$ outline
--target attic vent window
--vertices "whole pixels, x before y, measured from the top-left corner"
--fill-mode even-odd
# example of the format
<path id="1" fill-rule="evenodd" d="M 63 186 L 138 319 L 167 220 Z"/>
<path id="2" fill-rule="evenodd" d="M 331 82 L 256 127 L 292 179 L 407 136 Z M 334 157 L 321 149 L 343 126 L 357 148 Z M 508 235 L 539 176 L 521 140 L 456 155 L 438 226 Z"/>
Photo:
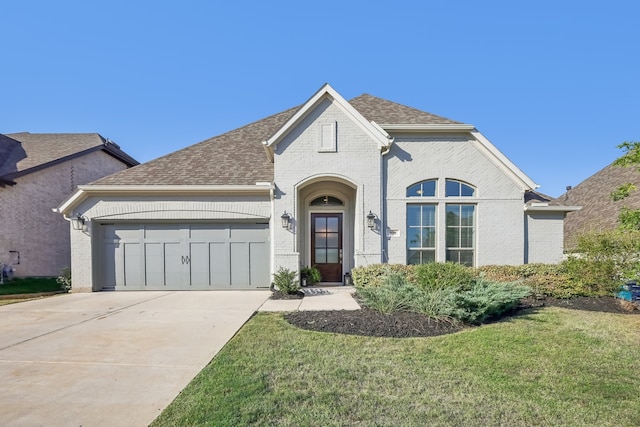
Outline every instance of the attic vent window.
<path id="1" fill-rule="evenodd" d="M 336 131 L 337 125 L 336 121 L 331 123 L 320 123 L 320 136 L 319 141 L 318 152 L 337 152 L 337 133 Z"/>
<path id="2" fill-rule="evenodd" d="M 341 200 L 335 197 L 329 196 L 322 196 L 313 200 L 310 204 L 312 206 L 343 206 L 344 204 Z"/>

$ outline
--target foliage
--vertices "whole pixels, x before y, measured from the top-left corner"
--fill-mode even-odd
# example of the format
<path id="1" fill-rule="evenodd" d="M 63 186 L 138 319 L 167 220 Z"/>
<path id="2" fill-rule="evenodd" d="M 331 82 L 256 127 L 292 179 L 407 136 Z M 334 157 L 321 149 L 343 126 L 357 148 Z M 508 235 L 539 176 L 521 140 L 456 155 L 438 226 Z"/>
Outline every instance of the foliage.
<path id="1" fill-rule="evenodd" d="M 455 293 L 454 298 L 454 303 L 455 307 L 452 313 L 453 317 L 465 323 L 476 324 L 480 324 L 491 318 L 498 317 L 504 313 L 516 307 L 521 299 L 525 298 L 531 294 L 531 289 L 526 286 L 509 283 L 490 282 L 485 280 L 478 280 L 470 289 Z"/>
<path id="2" fill-rule="evenodd" d="M 355 286 L 359 288 L 379 286 L 382 282 L 383 276 L 394 272 L 404 275 L 409 282 L 415 282 L 415 265 L 393 264 L 373 264 L 366 266 L 358 267 L 351 270 L 352 278 Z"/>
<path id="3" fill-rule="evenodd" d="M 520 300 L 531 294 L 531 288 L 519 284 L 491 282 L 487 280 L 477 280 L 473 270 L 466 267 L 455 268 L 447 264 L 424 270 L 426 272 L 422 277 L 426 282 L 418 284 L 413 283 L 400 273 L 390 272 L 379 277 L 377 286 L 356 286 L 358 294 L 366 306 L 384 313 L 399 311 L 408 311 L 421 313 L 433 318 L 444 319 L 476 324 L 503 313 L 518 305 Z M 415 274 L 420 277 L 420 267 Z M 445 272 L 441 275 L 434 274 Z"/>
<path id="4" fill-rule="evenodd" d="M 422 288 L 429 289 L 439 289 L 450 288 L 462 290 L 463 289 L 470 289 L 477 277 L 476 273 L 473 269 L 460 264 L 450 262 L 442 263 L 428 263 L 415 266 L 415 274 L 417 282 Z"/>
<path id="5" fill-rule="evenodd" d="M 640 230 L 624 230 L 618 229 L 606 231 L 584 233 L 579 236 L 576 249 L 577 255 L 570 255 L 561 265 L 563 271 L 581 290 L 580 295 L 592 296 L 609 295 L 615 291 L 625 281 L 631 279 L 640 280 Z"/>
<path id="6" fill-rule="evenodd" d="M 63 267 L 60 271 L 60 275 L 56 278 L 56 282 L 60 285 L 61 290 L 65 292 L 70 292 L 71 288 L 72 288 L 71 281 L 71 271 L 70 267 Z"/>
<path id="7" fill-rule="evenodd" d="M 636 141 L 630 141 L 618 145 L 618 148 L 622 149 L 625 153 L 622 157 L 618 158 L 612 165 L 622 167 L 627 167 L 634 166 L 640 173 L 640 142 Z M 623 229 L 640 230 L 640 209 L 632 209 L 626 206 L 621 209 L 619 216 L 619 227 Z M 611 193 L 611 196 L 614 201 L 619 201 L 628 197 L 637 187 L 632 183 L 624 183 Z"/>
<path id="8" fill-rule="evenodd" d="M 619 213 L 619 226 L 621 229 L 632 230 L 640 230 L 640 209 L 631 209 L 625 206 L 626 207 L 622 207 Z"/>
<path id="9" fill-rule="evenodd" d="M 527 264 L 525 265 L 498 265 L 478 267 L 477 270 L 479 276 L 487 280 L 499 282 L 518 282 L 523 285 L 530 287 L 536 295 L 558 298 L 568 298 L 581 295 L 586 295 L 580 284 L 570 278 L 563 266 L 559 264 Z"/>
<path id="10" fill-rule="evenodd" d="M 307 277 L 307 285 L 312 286 L 320 282 L 321 282 L 322 277 L 320 272 L 316 266 L 315 265 L 310 267 L 307 266 L 301 269 L 301 275 Z"/>
<path id="11" fill-rule="evenodd" d="M 381 277 L 379 286 L 372 286 L 358 287 L 358 295 L 365 301 L 367 306 L 383 313 L 388 313 L 400 311 L 414 311 L 415 300 L 419 298 L 419 291 L 416 286 L 411 284 L 402 274 L 395 272 L 391 272 Z"/>
<path id="12" fill-rule="evenodd" d="M 274 287 L 282 292 L 289 294 L 294 294 L 300 291 L 300 286 L 298 281 L 296 278 L 297 273 L 281 266 L 273 276 L 274 278 L 273 283 Z"/>
<path id="13" fill-rule="evenodd" d="M 23 294 L 56 292 L 60 291 L 60 285 L 54 277 L 24 277 L 26 278 L 18 277 L 20 278 L 15 278 L 8 282 L 0 286 L 0 295 L 8 295 Z"/>

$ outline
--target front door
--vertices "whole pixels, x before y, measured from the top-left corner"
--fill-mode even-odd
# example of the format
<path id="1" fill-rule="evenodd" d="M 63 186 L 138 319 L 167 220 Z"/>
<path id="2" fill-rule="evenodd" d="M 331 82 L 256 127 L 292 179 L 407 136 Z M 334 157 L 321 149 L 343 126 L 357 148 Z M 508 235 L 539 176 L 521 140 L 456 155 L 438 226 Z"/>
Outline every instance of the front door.
<path id="1" fill-rule="evenodd" d="M 320 272 L 322 277 L 322 282 L 342 282 L 342 213 L 311 213 L 311 220 L 312 225 L 311 234 L 311 264 L 316 266 Z"/>

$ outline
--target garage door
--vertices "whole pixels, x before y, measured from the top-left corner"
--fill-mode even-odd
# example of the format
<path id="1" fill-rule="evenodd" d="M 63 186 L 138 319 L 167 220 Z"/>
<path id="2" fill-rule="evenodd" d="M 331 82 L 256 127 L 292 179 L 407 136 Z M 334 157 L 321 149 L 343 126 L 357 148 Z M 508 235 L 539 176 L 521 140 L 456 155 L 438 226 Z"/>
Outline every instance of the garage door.
<path id="1" fill-rule="evenodd" d="M 172 290 L 247 289 L 270 286 L 269 260 L 269 233 L 267 224 L 103 224 L 101 228 L 103 239 L 103 290 Z"/>

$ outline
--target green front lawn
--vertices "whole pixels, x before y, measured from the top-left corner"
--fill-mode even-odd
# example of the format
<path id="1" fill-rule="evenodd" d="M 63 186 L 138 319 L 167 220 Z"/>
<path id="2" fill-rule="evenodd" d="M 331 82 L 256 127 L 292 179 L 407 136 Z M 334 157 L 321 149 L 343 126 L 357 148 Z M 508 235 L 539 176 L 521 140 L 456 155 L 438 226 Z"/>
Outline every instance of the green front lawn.
<path id="1" fill-rule="evenodd" d="M 56 278 L 41 278 L 15 278 L 11 280 L 5 280 L 4 284 L 0 285 L 0 295 L 29 294 L 34 293 L 53 292 L 61 290 L 61 285 L 57 283 Z"/>
<path id="2" fill-rule="evenodd" d="M 234 338 L 155 421 L 151 426 L 244 426 L 248 425 L 281 426 L 497 426 L 636 426 L 640 417 L 640 377 L 638 373 L 640 354 L 640 316 L 633 316 L 546 308 L 535 313 L 441 337 L 401 339 L 360 337 L 304 331 L 289 325 L 280 313 L 260 313 L 253 317 Z"/>

